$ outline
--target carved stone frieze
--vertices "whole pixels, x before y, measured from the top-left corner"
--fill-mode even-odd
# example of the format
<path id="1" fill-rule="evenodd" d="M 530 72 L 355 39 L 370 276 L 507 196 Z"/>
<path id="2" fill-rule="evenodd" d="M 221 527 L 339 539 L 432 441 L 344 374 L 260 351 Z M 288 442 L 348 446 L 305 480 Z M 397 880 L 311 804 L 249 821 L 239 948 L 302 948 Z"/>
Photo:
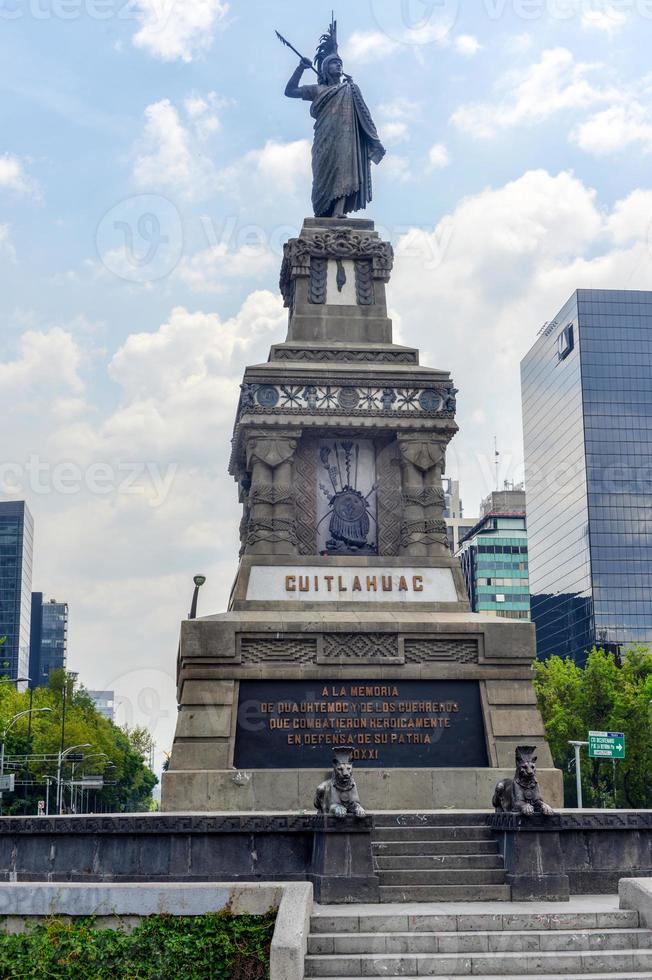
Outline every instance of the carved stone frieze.
<path id="1" fill-rule="evenodd" d="M 374 304 L 374 283 L 372 263 L 368 260 L 356 260 L 355 266 L 356 294 L 358 305 L 365 306 L 369 306 Z"/>
<path id="2" fill-rule="evenodd" d="M 474 639 L 469 640 L 459 639 L 405 638 L 404 643 L 405 663 L 422 663 L 453 662 L 467 664 L 478 663 L 479 655 L 478 642 Z"/>
<path id="3" fill-rule="evenodd" d="M 427 487 L 407 487 L 404 491 L 402 495 L 404 505 L 415 504 L 425 507 L 433 505 L 445 507 L 445 496 L 443 488 L 429 486 Z"/>
<path id="4" fill-rule="evenodd" d="M 397 442 L 394 440 L 378 453 L 377 461 L 378 505 L 378 513 L 379 533 L 378 537 L 379 555 L 386 556 L 395 556 L 399 555 L 401 525 L 403 512 L 403 505 L 401 487 L 401 476 Z"/>
<path id="5" fill-rule="evenodd" d="M 300 443 L 295 456 L 294 473 L 296 531 L 299 554 L 316 554 L 316 536 L 317 514 L 316 510 L 317 490 L 317 440 L 304 437 Z"/>
<path id="6" fill-rule="evenodd" d="M 252 433 L 246 441 L 247 464 L 250 469 L 255 461 L 261 462 L 273 470 L 282 464 L 291 461 L 297 446 L 297 440 L 293 438 L 275 438 L 268 435 L 261 436 Z"/>
<path id="7" fill-rule="evenodd" d="M 293 504 L 295 499 L 294 492 L 292 486 L 281 486 L 266 484 L 258 484 L 250 490 L 249 498 L 250 506 L 257 503 L 274 504 Z"/>
<path id="8" fill-rule="evenodd" d="M 290 663 L 312 663 L 316 660 L 317 639 L 287 636 L 278 638 L 260 637 L 246 637 L 241 640 L 241 664 Z"/>
<path id="9" fill-rule="evenodd" d="M 320 305 L 325 304 L 327 296 L 327 284 L 328 262 L 326 258 L 321 258 L 315 257 L 311 263 L 310 269 L 309 292 L 308 294 L 310 303 Z"/>
<path id="10" fill-rule="evenodd" d="M 424 473 L 436 467 L 443 471 L 445 460 L 445 446 L 440 443 L 421 438 L 408 438 L 399 439 L 399 444 L 402 461 L 411 463 L 416 469 Z"/>
<path id="11" fill-rule="evenodd" d="M 297 541 L 295 523 L 294 519 L 274 518 L 249 519 L 246 540 L 246 546 L 258 544 L 262 542 L 273 544 L 278 544 L 282 542 L 289 543 L 296 547 Z"/>

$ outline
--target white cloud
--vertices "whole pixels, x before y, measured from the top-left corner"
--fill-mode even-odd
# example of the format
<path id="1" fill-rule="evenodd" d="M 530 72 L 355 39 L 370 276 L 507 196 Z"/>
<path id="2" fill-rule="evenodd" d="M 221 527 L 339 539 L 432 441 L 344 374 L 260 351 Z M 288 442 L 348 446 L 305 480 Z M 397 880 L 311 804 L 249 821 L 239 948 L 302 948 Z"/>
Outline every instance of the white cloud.
<path id="1" fill-rule="evenodd" d="M 45 332 L 29 330 L 22 334 L 15 359 L 0 363 L 0 389 L 7 400 L 3 413 L 16 414 L 23 412 L 41 414 L 44 405 L 55 402 L 61 397 L 77 396 L 83 393 L 84 387 L 80 374 L 82 354 L 71 332 L 61 327 L 55 326 Z"/>
<path id="2" fill-rule="evenodd" d="M 636 144 L 646 153 L 652 152 L 652 116 L 649 110 L 640 103 L 633 100 L 621 105 L 614 105 L 594 115 L 576 127 L 571 136 L 573 142 L 586 152 L 602 156 L 624 151 Z"/>
<path id="3" fill-rule="evenodd" d="M 382 124 L 381 131 L 381 138 L 386 145 L 395 145 L 409 140 L 410 136 L 410 132 L 407 123 L 396 121 L 387 121 Z"/>
<path id="4" fill-rule="evenodd" d="M 437 169 L 442 169 L 448 166 L 450 162 L 450 157 L 447 147 L 442 143 L 437 143 L 430 148 L 429 155 L 429 162 L 431 167 Z"/>
<path id="5" fill-rule="evenodd" d="M 379 107 L 379 114 L 389 120 L 410 121 L 416 121 L 421 117 L 423 109 L 423 103 L 419 101 L 414 100 L 404 97 L 398 97 L 388 102 L 382 103 Z"/>
<path id="6" fill-rule="evenodd" d="M 505 45 L 508 52 L 515 55 L 519 55 L 529 52 L 533 46 L 534 40 L 532 34 L 525 32 L 524 33 L 513 35 L 507 38 Z"/>
<path id="7" fill-rule="evenodd" d="M 280 261 L 279 257 L 262 244 L 249 246 L 243 246 L 231 252 L 226 244 L 220 243 L 188 257 L 183 258 L 177 270 L 178 277 L 195 292 L 212 293 L 224 292 L 228 280 L 251 278 L 255 279 L 264 276 L 276 267 Z"/>
<path id="8" fill-rule="evenodd" d="M 360 64 L 380 60 L 395 53 L 399 49 L 400 45 L 381 31 L 357 31 L 350 36 L 343 49 L 343 56 L 346 61 L 356 62 Z"/>
<path id="9" fill-rule="evenodd" d="M 563 47 L 544 51 L 539 61 L 522 72 L 511 72 L 502 78 L 499 87 L 503 94 L 498 102 L 470 103 L 459 107 L 452 115 L 452 122 L 460 129 L 477 138 L 490 138 L 502 129 L 541 122 L 561 111 L 572 109 L 584 109 L 597 103 L 610 101 L 618 95 L 613 88 L 602 87 L 596 76 L 601 65 L 576 62 L 571 52 Z"/>
<path id="10" fill-rule="evenodd" d="M 521 453 L 519 361 L 534 342 L 540 325 L 553 317 L 576 288 L 648 288 L 652 273 L 652 252 L 648 244 L 648 227 L 652 212 L 652 191 L 640 191 L 609 209 L 600 205 L 596 192 L 570 173 L 551 174 L 539 169 L 499 187 L 465 198 L 428 233 L 415 228 L 396 243 L 397 263 L 389 294 L 392 306 L 401 311 L 403 342 L 422 347 L 422 363 L 452 369 L 458 387 L 460 435 L 453 441 L 449 454 L 450 468 L 460 472 L 467 511 L 472 514 L 481 497 L 490 490 L 491 466 L 479 467 L 478 459 L 490 460 L 493 434 L 498 432 L 504 456 L 518 463 Z M 452 328 L 432 332 L 432 310 L 440 323 L 450 324 Z M 513 468 L 504 477 L 523 478 Z"/>
<path id="11" fill-rule="evenodd" d="M 588 9 L 583 11 L 581 20 L 582 28 L 589 30 L 597 30 L 611 35 L 621 30 L 628 23 L 628 17 L 626 12 L 608 6 L 602 9 Z"/>
<path id="12" fill-rule="evenodd" d="M 12 154 L 6 153 L 0 156 L 0 189 L 9 190 L 19 194 L 32 195 L 36 195 L 37 190 L 35 182 L 25 173 L 24 162 L 18 157 Z"/>
<path id="13" fill-rule="evenodd" d="M 458 35 L 454 40 L 454 45 L 457 51 L 464 56 L 471 57 L 478 53 L 481 50 L 482 46 L 476 37 L 471 35 L 464 34 L 462 35 Z"/>
<path id="14" fill-rule="evenodd" d="M 205 145 L 206 140 L 219 128 L 219 121 L 215 110 L 221 103 L 215 93 L 211 93 L 204 99 L 196 95 L 186 100 L 183 109 L 184 114 L 166 98 L 145 108 L 145 129 L 138 148 L 133 170 L 134 181 L 140 189 L 148 191 L 169 189 L 191 200 L 204 198 L 221 186 L 218 173 Z"/>
<path id="15" fill-rule="evenodd" d="M 270 140 L 260 149 L 250 151 L 236 167 L 236 174 L 239 179 L 253 172 L 263 181 L 266 189 L 273 194 L 283 193 L 290 194 L 296 193 L 299 186 L 308 180 L 311 170 L 311 144 L 309 140 L 302 140 L 285 143 Z"/>
<path id="16" fill-rule="evenodd" d="M 379 174 L 379 179 L 393 183 L 406 183 L 412 180 L 413 176 L 411 169 L 410 162 L 408 157 L 393 153 L 388 155 L 383 159 L 382 170 Z"/>
<path id="17" fill-rule="evenodd" d="M 217 28 L 225 23 L 230 6 L 223 0 L 133 0 L 132 5 L 141 26 L 133 38 L 134 45 L 145 50 L 150 54 L 164 61 L 181 61 L 190 62 L 210 49 Z"/>

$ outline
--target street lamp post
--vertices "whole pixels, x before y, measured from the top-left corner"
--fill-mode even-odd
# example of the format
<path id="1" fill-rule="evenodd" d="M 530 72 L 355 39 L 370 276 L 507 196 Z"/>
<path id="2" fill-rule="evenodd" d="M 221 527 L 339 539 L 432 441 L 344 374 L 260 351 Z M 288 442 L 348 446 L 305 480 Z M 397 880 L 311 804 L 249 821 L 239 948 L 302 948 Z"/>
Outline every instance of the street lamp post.
<path id="1" fill-rule="evenodd" d="M 86 755 L 84 759 L 80 764 L 80 766 L 85 766 L 88 761 L 95 758 L 103 758 L 108 759 L 107 753 L 102 752 L 99 752 L 88 755 Z M 85 813 L 84 806 L 84 787 L 82 784 L 80 793 L 81 805 L 81 813 Z"/>
<path id="2" fill-rule="evenodd" d="M 77 749 L 81 749 L 91 747 L 90 743 L 84 743 L 82 744 L 72 746 L 65 750 L 59 752 L 58 756 L 57 779 L 57 813 L 60 814 L 63 800 L 62 786 L 61 779 L 61 775 L 63 760 L 67 757 L 69 753 Z"/>
<path id="3" fill-rule="evenodd" d="M 5 745 L 7 734 L 16 722 L 22 717 L 40 712 L 50 712 L 53 710 L 48 707 L 41 707 L 43 708 L 29 709 L 19 712 L 12 717 L 3 731 L 0 736 L 1 741 L 0 746 L 0 777 L 4 776 Z M 0 790 L 0 815 L 3 811 L 3 792 Z"/>
<path id="4" fill-rule="evenodd" d="M 206 577 L 202 575 L 196 575 L 193 579 L 195 587 L 189 617 L 192 620 L 196 618 L 199 589 L 206 583 Z"/>

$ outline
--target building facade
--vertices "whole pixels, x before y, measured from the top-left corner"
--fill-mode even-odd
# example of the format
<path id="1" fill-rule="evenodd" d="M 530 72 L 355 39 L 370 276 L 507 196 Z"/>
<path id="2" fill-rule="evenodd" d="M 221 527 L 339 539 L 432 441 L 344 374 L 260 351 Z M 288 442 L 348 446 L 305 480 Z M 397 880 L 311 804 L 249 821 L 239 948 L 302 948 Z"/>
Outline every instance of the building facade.
<path id="1" fill-rule="evenodd" d="M 0 648 L 0 676 L 28 678 L 29 665 L 32 568 L 34 527 L 32 515 L 24 501 L 0 501 L 0 639 L 5 638 Z"/>
<path id="2" fill-rule="evenodd" d="M 528 538 L 524 490 L 506 490 L 492 493 L 482 503 L 480 519 L 461 542 L 459 555 L 472 609 L 476 612 L 503 618 L 528 620 L 530 616 L 528 565 Z"/>
<path id="3" fill-rule="evenodd" d="M 627 644 L 652 642 L 652 362 L 652 292 L 601 290 L 578 290 L 541 334 L 521 365 L 528 516 L 532 613 L 537 627 L 538 656 L 545 657 L 556 654 L 582 662 L 593 644 L 617 648 Z"/>
<path id="4" fill-rule="evenodd" d="M 67 660 L 68 624 L 68 605 L 52 599 L 44 603 L 43 593 L 32 593 L 29 674 L 31 687 L 47 686 L 51 671 L 58 669 L 65 669 Z"/>
<path id="5" fill-rule="evenodd" d="M 93 701 L 98 712 L 109 721 L 114 722 L 115 718 L 115 691 L 110 691 L 89 690 L 86 692 Z"/>
<path id="6" fill-rule="evenodd" d="M 461 540 L 477 522 L 478 518 L 464 516 L 463 505 L 460 495 L 460 488 L 459 481 L 444 477 L 442 481 L 445 503 L 444 518 L 446 522 L 449 546 L 452 553 L 457 554 Z"/>

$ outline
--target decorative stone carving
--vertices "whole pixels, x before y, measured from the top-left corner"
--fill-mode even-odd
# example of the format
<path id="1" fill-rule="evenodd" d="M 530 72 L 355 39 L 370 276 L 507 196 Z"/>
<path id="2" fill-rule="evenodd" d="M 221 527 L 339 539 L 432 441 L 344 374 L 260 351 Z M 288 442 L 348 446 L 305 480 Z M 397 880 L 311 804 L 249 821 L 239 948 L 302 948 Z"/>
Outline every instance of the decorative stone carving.
<path id="1" fill-rule="evenodd" d="M 514 778 L 501 781 L 496 785 L 492 802 L 496 812 L 504 812 L 517 813 L 525 817 L 531 817 L 536 814 L 544 816 L 553 816 L 555 811 L 542 799 L 536 773 L 536 746 L 518 746 L 515 751 L 516 770 Z"/>
<path id="2" fill-rule="evenodd" d="M 298 432 L 288 432 L 272 435 L 254 430 L 247 432 L 245 446 L 246 463 L 250 476 L 250 487 L 245 505 L 247 518 L 244 539 L 244 552 L 252 554 L 297 554 L 297 543 L 292 471 L 292 462 L 298 443 Z"/>
<path id="3" fill-rule="evenodd" d="M 418 359 L 416 351 L 408 350 L 382 350 L 293 347 L 284 346 L 274 348 L 272 360 L 277 361 L 295 361 L 302 362 L 306 361 L 325 362 L 368 363 L 372 362 L 394 364 L 418 364 Z"/>
<path id="4" fill-rule="evenodd" d="M 362 306 L 369 306 L 374 304 L 374 291 L 373 268 L 372 263 L 368 260 L 357 260 L 355 264 L 356 292 L 357 303 Z"/>
<path id="5" fill-rule="evenodd" d="M 477 640 L 451 639 L 422 639 L 406 638 L 404 642 L 405 663 L 418 663 L 451 662 L 466 664 L 478 663 L 479 653 Z"/>
<path id="6" fill-rule="evenodd" d="M 316 658 L 316 640 L 309 638 L 298 638 L 287 636 L 282 638 L 254 637 L 244 637 L 241 641 L 241 664 L 288 663 L 294 663 L 299 664 L 314 663 Z"/>
<path id="7" fill-rule="evenodd" d="M 288 241 L 285 246 L 280 279 L 280 287 L 286 307 L 290 307 L 294 299 L 293 282 L 298 277 L 312 277 L 311 269 L 313 260 L 343 259 L 364 260 L 370 262 L 372 278 L 388 282 L 393 268 L 394 253 L 390 243 L 381 241 L 378 237 L 350 229 L 341 228 L 302 236 Z"/>
<path id="8" fill-rule="evenodd" d="M 325 815 L 329 815 L 339 819 L 344 819 L 348 814 L 360 819 L 364 818 L 366 814 L 361 804 L 355 782 L 353 778 L 352 750 L 344 748 L 336 748 L 333 753 L 333 770 L 331 778 L 320 784 L 317 789 L 314 804 L 317 811 Z"/>
<path id="9" fill-rule="evenodd" d="M 295 509 L 296 532 L 299 554 L 308 555 L 316 555 L 317 497 L 317 441 L 304 437 L 301 441 L 295 456 L 294 467 Z"/>
<path id="10" fill-rule="evenodd" d="M 443 517 L 444 511 L 444 497 L 441 485 L 441 480 L 445 464 L 446 438 L 443 434 L 441 440 L 425 439 L 421 436 L 413 434 L 399 434 L 399 443 L 402 477 L 403 503 L 403 520 L 401 528 L 400 553 L 415 556 L 434 556 L 448 553 L 447 527 Z"/>
<path id="11" fill-rule="evenodd" d="M 400 537 L 403 508 L 401 485 L 401 474 L 398 456 L 398 446 L 395 439 L 381 450 L 377 455 L 378 509 L 378 536 L 379 556 L 399 556 Z"/>
<path id="12" fill-rule="evenodd" d="M 387 633 L 329 633 L 324 636 L 322 656 L 324 660 L 350 660 L 369 661 L 397 660 L 399 655 L 398 638 L 397 634 Z"/>
<path id="13" fill-rule="evenodd" d="M 315 257 L 310 264 L 310 273 L 308 299 L 311 304 L 322 305 L 326 303 L 327 293 L 327 282 L 328 262 L 327 258 Z"/>

